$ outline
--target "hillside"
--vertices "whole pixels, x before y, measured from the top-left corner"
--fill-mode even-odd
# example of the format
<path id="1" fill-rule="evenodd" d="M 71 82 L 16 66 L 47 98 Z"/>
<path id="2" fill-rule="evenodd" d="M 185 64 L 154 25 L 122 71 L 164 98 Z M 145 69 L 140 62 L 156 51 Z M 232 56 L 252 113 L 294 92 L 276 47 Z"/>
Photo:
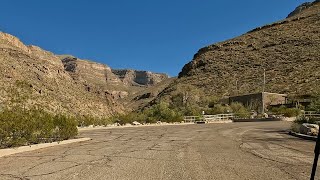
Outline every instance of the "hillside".
<path id="1" fill-rule="evenodd" d="M 94 92 L 98 94 L 102 94 L 109 95 L 116 101 L 121 104 L 126 108 L 126 111 L 136 110 L 139 106 L 134 105 L 136 104 L 143 105 L 147 103 L 151 100 L 168 85 L 172 78 L 165 74 L 161 73 L 155 73 L 148 71 L 125 69 L 120 70 L 112 69 L 106 65 L 98 63 L 88 60 L 84 60 L 68 55 L 58 55 L 64 65 L 65 71 L 67 71 L 76 83 L 82 84 L 88 92 Z M 148 97 L 144 96 L 139 98 L 136 97 L 146 93 L 150 93 L 154 95 Z"/>
<path id="2" fill-rule="evenodd" d="M 128 111 L 134 110 L 134 107 L 128 106 L 136 96 L 136 93 L 143 93 L 164 80 L 170 78 L 166 75 L 144 71 L 125 70 L 132 73 L 127 74 L 125 78 L 119 76 L 119 74 L 114 74 L 112 69 L 106 65 L 87 60 L 82 60 L 72 56 L 66 55 L 55 55 L 36 46 L 26 46 L 17 38 L 6 33 L 0 32 L 0 95 L 0 107 L 7 106 L 13 106 L 18 99 L 24 100 L 25 106 L 38 105 L 51 112 L 62 112 L 67 114 L 82 115 L 88 114 L 94 116 L 107 116 Z M 141 99 L 136 99 L 137 103 L 145 100 Z M 154 89 L 153 92 L 159 92 Z"/>
<path id="3" fill-rule="evenodd" d="M 184 66 L 182 70 L 179 74 L 179 78 L 161 93 L 158 99 L 167 98 L 174 94 L 178 86 L 189 85 L 201 90 L 208 96 L 219 96 L 219 97 L 249 93 L 261 92 L 263 87 L 263 73 L 265 68 L 266 74 L 266 86 L 265 90 L 269 92 L 288 93 L 292 95 L 311 94 L 315 92 L 319 92 L 320 86 L 320 73 L 319 69 L 320 65 L 320 2 L 316 1 L 290 15 L 287 19 L 254 29 L 247 33 L 233 39 L 211 45 L 200 49 L 194 56 L 193 60 Z"/>

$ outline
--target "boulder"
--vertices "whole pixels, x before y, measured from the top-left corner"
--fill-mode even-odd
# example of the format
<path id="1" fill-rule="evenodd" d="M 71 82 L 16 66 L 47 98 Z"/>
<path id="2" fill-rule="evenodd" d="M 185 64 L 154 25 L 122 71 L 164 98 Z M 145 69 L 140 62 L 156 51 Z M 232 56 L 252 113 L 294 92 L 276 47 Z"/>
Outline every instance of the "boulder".
<path id="1" fill-rule="evenodd" d="M 313 136 L 317 136 L 319 132 L 319 125 L 306 123 L 303 123 L 300 127 L 299 131 L 300 131 L 301 134 L 304 134 Z"/>
<path id="2" fill-rule="evenodd" d="M 131 123 L 133 124 L 131 125 L 141 125 L 139 122 L 135 121 Z"/>

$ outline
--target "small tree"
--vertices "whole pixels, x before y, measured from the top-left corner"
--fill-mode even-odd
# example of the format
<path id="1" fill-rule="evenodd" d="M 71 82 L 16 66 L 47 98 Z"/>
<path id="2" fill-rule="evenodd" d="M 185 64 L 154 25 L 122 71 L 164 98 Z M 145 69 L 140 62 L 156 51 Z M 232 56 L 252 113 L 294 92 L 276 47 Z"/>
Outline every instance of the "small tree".
<path id="1" fill-rule="evenodd" d="M 319 112 L 320 112 L 320 96 L 319 96 L 315 99 L 314 99 L 308 107 L 308 110 Z"/>
<path id="2" fill-rule="evenodd" d="M 241 104 L 242 103 L 234 102 L 236 103 L 231 103 L 230 107 L 233 113 L 237 116 L 243 118 L 249 117 L 250 115 L 250 111 Z"/>

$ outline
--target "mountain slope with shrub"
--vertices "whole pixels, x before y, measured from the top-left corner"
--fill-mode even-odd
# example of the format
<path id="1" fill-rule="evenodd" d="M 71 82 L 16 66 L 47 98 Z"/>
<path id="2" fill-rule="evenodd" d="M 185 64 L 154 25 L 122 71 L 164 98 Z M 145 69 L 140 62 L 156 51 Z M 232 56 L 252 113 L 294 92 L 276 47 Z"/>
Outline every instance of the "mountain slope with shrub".
<path id="1" fill-rule="evenodd" d="M 22 102 L 12 102 L 20 98 L 26 107 L 41 106 L 44 110 L 54 113 L 61 113 L 78 116 L 87 115 L 97 117 L 107 117 L 133 110 L 135 110 L 136 106 L 130 106 L 133 100 L 143 104 L 149 102 L 142 99 L 135 99 L 136 95 L 148 91 L 150 87 L 153 93 L 160 92 L 155 89 L 157 84 L 169 78 L 168 75 L 143 71 L 126 70 L 132 73 L 126 73 L 125 77 L 115 74 L 111 68 L 106 65 L 86 60 L 82 60 L 72 56 L 62 55 L 58 56 L 37 46 L 28 46 L 22 43 L 18 38 L 6 33 L 0 32 L 0 96 L 0 110 Z M 162 86 L 160 91 L 165 87 Z"/>
<path id="2" fill-rule="evenodd" d="M 184 66 L 182 70 L 179 74 L 179 78 L 165 89 L 153 103 L 155 103 L 161 99 L 172 101 L 177 92 L 187 92 L 182 87 L 188 87 L 202 92 L 202 96 L 198 93 L 198 99 L 202 97 L 220 97 L 259 92 L 263 91 L 263 80 L 264 68 L 266 75 L 266 82 L 265 91 L 279 93 L 288 93 L 292 95 L 314 94 L 320 90 L 320 73 L 319 69 L 320 65 L 320 5 L 319 1 L 315 1 L 303 9 L 298 12 L 292 13 L 289 18 L 251 30 L 247 33 L 235 38 L 208 46 L 201 49 L 194 56 L 193 60 Z"/>

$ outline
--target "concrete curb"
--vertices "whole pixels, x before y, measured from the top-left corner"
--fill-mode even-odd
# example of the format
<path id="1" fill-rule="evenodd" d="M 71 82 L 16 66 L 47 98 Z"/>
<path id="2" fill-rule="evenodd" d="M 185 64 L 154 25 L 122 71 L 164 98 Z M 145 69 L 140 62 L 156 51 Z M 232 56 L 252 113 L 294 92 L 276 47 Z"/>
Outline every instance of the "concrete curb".
<path id="1" fill-rule="evenodd" d="M 128 125 L 120 126 L 116 126 L 98 127 L 78 127 L 78 131 L 81 132 L 85 131 L 98 130 L 116 129 L 119 128 L 129 128 L 146 127 L 155 127 L 172 126 L 179 126 L 190 125 L 194 125 L 197 123 L 180 123 L 174 124 L 169 123 L 165 124 L 158 124 L 140 125 L 134 125 L 126 126 Z M 217 124 L 230 123 L 234 122 L 231 120 L 227 120 L 229 121 L 219 121 L 204 123 L 207 124 Z"/>
<path id="2" fill-rule="evenodd" d="M 267 118 L 263 119 L 235 119 L 232 121 L 236 123 L 245 122 L 264 122 L 277 121 L 281 121 L 281 119 L 279 118 Z"/>
<path id="3" fill-rule="evenodd" d="M 310 136 L 308 135 L 302 134 L 291 131 L 289 131 L 289 134 L 296 137 L 303 138 L 301 139 L 316 141 L 317 139 L 318 138 L 314 136 Z"/>
<path id="4" fill-rule="evenodd" d="M 158 124 L 142 125 L 132 125 L 126 126 L 128 125 L 120 126 L 115 126 L 99 127 L 82 127 L 84 128 L 78 127 L 78 131 L 80 132 L 94 130 L 105 130 L 110 129 L 125 128 L 129 128 L 146 127 L 153 127 L 170 126 L 187 125 L 192 125 L 196 123 L 185 123 L 173 124 L 167 123 L 169 124 Z"/>
<path id="5" fill-rule="evenodd" d="M 40 149 L 54 146 L 63 145 L 73 143 L 87 141 L 92 139 L 90 138 L 80 138 L 78 139 L 64 140 L 64 141 L 48 143 L 38 144 L 27 146 L 23 146 L 15 148 L 1 149 L 0 150 L 0 157 L 2 157 L 14 154 L 31 151 Z"/>

